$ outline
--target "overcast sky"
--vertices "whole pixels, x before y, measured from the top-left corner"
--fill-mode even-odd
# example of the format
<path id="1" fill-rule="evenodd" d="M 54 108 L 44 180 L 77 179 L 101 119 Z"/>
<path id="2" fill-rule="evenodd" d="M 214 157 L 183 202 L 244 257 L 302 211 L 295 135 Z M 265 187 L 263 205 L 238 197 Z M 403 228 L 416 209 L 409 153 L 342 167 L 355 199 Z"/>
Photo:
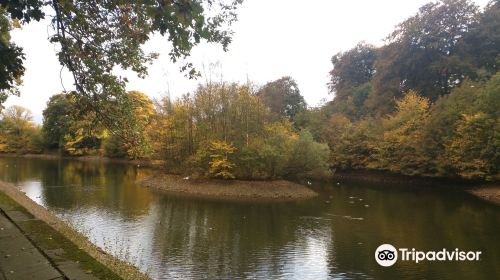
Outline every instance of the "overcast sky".
<path id="1" fill-rule="evenodd" d="M 429 1 L 425 0 L 404 0 L 310 0 L 306 1 L 292 0 L 246 0 L 238 10 L 239 20 L 233 27 L 235 34 L 228 52 L 224 52 L 220 46 L 203 44 L 195 48 L 189 60 L 201 70 L 203 64 L 207 70 L 211 64 L 219 64 L 214 71 L 226 81 L 246 82 L 247 78 L 259 86 L 283 76 L 291 76 L 296 80 L 303 95 L 310 106 L 318 105 L 322 99 L 331 99 L 327 91 L 328 73 L 331 68 L 330 58 L 338 52 L 348 50 L 362 40 L 380 46 L 383 39 L 393 30 L 395 25 L 417 12 L 418 8 Z M 50 95 L 73 88 L 71 76 L 61 69 L 55 55 L 55 47 L 47 41 L 49 29 L 47 21 L 26 25 L 20 30 L 13 31 L 13 39 L 26 52 L 24 83 L 21 89 L 21 97 L 9 97 L 5 105 L 17 104 L 29 108 L 39 124 L 42 120 L 41 114 Z M 140 90 L 152 97 L 160 97 L 169 91 L 172 97 L 176 97 L 193 90 L 200 81 L 190 80 L 179 72 L 179 66 L 170 62 L 168 57 L 169 45 L 165 38 L 155 37 L 146 44 L 145 49 L 160 53 L 160 57 L 149 68 L 149 76 L 145 79 L 139 79 L 132 73 L 123 74 L 129 78 L 128 90 Z M 477 4 L 484 8 L 488 0 L 474 0 Z"/>

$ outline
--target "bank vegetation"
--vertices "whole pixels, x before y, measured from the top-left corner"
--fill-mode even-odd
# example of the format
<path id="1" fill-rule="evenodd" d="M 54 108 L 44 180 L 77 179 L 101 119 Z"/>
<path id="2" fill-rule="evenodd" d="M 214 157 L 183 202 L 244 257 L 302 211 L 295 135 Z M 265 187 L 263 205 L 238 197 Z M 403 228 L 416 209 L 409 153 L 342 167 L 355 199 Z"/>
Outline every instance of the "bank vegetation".
<path id="1" fill-rule="evenodd" d="M 500 2 L 492 1 L 482 10 L 467 0 L 444 0 L 423 5 L 418 13 L 399 24 L 387 38 L 384 45 L 378 47 L 362 42 L 351 49 L 333 56 L 329 87 L 334 99 L 317 107 L 308 107 L 295 80 L 290 77 L 283 77 L 259 87 L 248 84 L 207 81 L 192 92 L 175 99 L 166 96 L 157 100 L 150 100 L 146 94 L 136 91 L 128 92 L 125 97 L 100 111 L 82 110 L 81 96 L 73 91 L 51 96 L 43 113 L 44 120 L 41 126 L 35 125 L 28 110 L 17 105 L 3 110 L 0 122 L 0 153 L 28 153 L 57 152 L 71 156 L 99 155 L 111 157 L 162 161 L 167 172 L 199 177 L 230 179 L 276 179 L 283 178 L 318 179 L 330 177 L 333 169 L 372 169 L 407 175 L 462 178 L 494 181 L 500 179 L 500 76 L 498 72 L 500 44 Z M 115 118 L 119 126 L 108 126 L 101 114 L 113 115 L 120 104 L 129 109 L 127 117 Z"/>

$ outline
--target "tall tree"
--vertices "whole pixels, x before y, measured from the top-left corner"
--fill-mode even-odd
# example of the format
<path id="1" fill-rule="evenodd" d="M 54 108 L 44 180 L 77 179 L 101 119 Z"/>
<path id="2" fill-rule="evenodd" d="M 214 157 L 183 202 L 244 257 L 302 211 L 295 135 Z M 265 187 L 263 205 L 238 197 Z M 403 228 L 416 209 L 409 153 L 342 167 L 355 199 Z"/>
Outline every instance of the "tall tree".
<path id="1" fill-rule="evenodd" d="M 423 137 L 424 129 L 428 122 L 429 116 L 428 112 L 430 104 L 428 99 L 420 96 L 415 91 L 410 91 L 400 100 L 396 101 L 396 112 L 383 119 L 383 126 L 384 130 L 382 138 L 375 144 L 376 160 L 371 166 L 376 168 L 387 169 L 394 172 L 410 175 L 423 174 L 427 172 L 430 159 L 424 151 Z"/>
<path id="2" fill-rule="evenodd" d="M 387 39 L 389 44 L 381 48 L 375 65 L 376 71 L 372 80 L 373 90 L 367 101 L 370 107 L 382 113 L 388 113 L 393 106 L 395 98 L 401 97 L 403 93 L 411 89 L 415 90 L 432 101 L 436 100 L 441 95 L 448 94 L 452 88 L 457 86 L 466 77 L 470 74 L 470 69 L 455 55 L 458 50 L 457 46 L 460 41 L 477 21 L 478 8 L 468 0 L 443 0 L 429 3 L 421 7 L 416 15 L 399 24 L 396 29 Z"/>
<path id="3" fill-rule="evenodd" d="M 146 94 L 138 91 L 130 91 L 127 96 L 132 104 L 132 109 L 130 121 L 125 124 L 122 128 L 124 130 L 117 132 L 112 130 L 110 136 L 105 142 L 105 155 L 112 157 L 123 157 L 127 156 L 134 159 L 148 156 L 151 152 L 151 141 L 150 136 L 153 119 L 156 112 L 154 108 L 153 103 Z"/>
<path id="4" fill-rule="evenodd" d="M 330 77 L 329 88 L 331 93 L 334 93 L 337 100 L 345 100 L 348 96 L 351 89 L 369 82 L 375 72 L 375 68 L 374 65 L 376 57 L 376 50 L 374 46 L 362 42 L 359 43 L 353 48 L 345 52 L 340 52 L 333 56 L 331 60 L 333 68 L 330 72 Z"/>
<path id="5" fill-rule="evenodd" d="M 333 56 L 331 60 L 333 68 L 330 72 L 330 81 L 328 85 L 330 92 L 335 95 L 334 99 L 331 103 L 333 111 L 344 114 L 352 119 L 359 119 L 367 115 L 368 111 L 365 105 L 365 101 L 371 91 L 371 87 L 370 82 L 375 72 L 375 61 L 377 57 L 376 49 L 374 46 L 361 42 L 351 49 L 345 52 L 340 52 Z"/>
<path id="6" fill-rule="evenodd" d="M 71 94 L 62 93 L 51 96 L 46 107 L 43 111 L 43 121 L 42 130 L 46 143 L 49 148 L 62 148 L 64 145 L 64 136 L 69 133 L 70 126 L 74 116 L 73 116 L 75 109 L 75 100 Z"/>
<path id="7" fill-rule="evenodd" d="M 257 94 L 268 108 L 279 116 L 291 119 L 294 119 L 296 115 L 307 108 L 306 102 L 301 94 L 297 84 L 293 78 L 287 76 L 274 81 L 270 82 L 263 86 Z"/>
<path id="8" fill-rule="evenodd" d="M 479 76 L 486 74 L 488 76 L 494 75 L 499 70 L 500 66 L 500 1 L 496 0 L 492 0 L 485 8 L 484 12 L 479 17 L 478 22 L 473 25 L 460 43 L 459 46 L 459 51 L 457 55 L 460 59 L 471 65 L 473 71 L 477 71 Z"/>

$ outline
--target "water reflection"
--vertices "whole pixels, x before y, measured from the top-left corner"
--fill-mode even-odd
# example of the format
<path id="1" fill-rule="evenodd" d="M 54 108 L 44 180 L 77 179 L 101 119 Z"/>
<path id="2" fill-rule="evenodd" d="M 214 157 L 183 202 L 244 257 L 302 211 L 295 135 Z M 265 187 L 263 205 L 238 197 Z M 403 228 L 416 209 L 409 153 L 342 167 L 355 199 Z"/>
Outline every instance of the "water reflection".
<path id="1" fill-rule="evenodd" d="M 500 245 L 496 240 L 500 235 L 500 209 L 459 192 L 398 188 L 346 185 L 317 187 L 322 195 L 316 199 L 299 202 L 275 203 L 236 203 L 191 199 L 169 196 L 134 185 L 136 178 L 147 175 L 149 170 L 128 165 L 49 160 L 0 158 L 0 178 L 17 184 L 35 201 L 54 211 L 61 217 L 71 223 L 95 243 L 115 255 L 132 262 L 155 278 L 241 278 L 306 279 L 399 279 L 403 277 L 453 279 L 485 279 L 500 275 Z M 389 269 L 381 269 L 373 259 L 374 249 L 383 243 L 390 243 L 398 247 L 417 248 L 421 250 L 437 250 L 443 248 L 459 248 L 465 250 L 482 250 L 484 259 L 477 263 L 398 263 Z"/>

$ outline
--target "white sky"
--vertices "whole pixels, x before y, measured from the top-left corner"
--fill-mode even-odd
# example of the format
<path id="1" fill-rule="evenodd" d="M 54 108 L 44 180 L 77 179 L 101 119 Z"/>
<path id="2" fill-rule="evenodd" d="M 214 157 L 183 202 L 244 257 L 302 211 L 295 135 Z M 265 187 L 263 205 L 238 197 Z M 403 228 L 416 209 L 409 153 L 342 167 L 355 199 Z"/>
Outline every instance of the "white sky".
<path id="1" fill-rule="evenodd" d="M 362 40 L 380 46 L 383 39 L 393 30 L 395 25 L 417 12 L 418 8 L 429 1 L 425 0 L 310 0 L 306 1 L 292 0 L 246 0 L 238 10 L 239 20 L 233 27 L 235 34 L 228 52 L 223 52 L 222 47 L 216 45 L 202 44 L 195 48 L 190 59 L 201 71 L 203 64 L 208 68 L 210 64 L 219 63 L 218 71 L 225 81 L 237 81 L 245 83 L 248 78 L 259 86 L 288 74 L 296 80 L 302 93 L 309 105 L 317 105 L 323 99 L 331 99 L 327 91 L 328 73 L 331 69 L 331 57 L 338 52 L 348 50 Z M 17 104 L 28 108 L 32 111 L 36 121 L 41 124 L 43 110 L 49 97 L 66 89 L 73 89 L 71 76 L 63 71 L 61 84 L 60 72 L 61 68 L 55 55 L 55 47 L 47 40 L 49 28 L 47 21 L 25 25 L 22 30 L 13 31 L 12 38 L 26 52 L 24 83 L 21 89 L 21 97 L 9 97 L 5 106 Z M 146 44 L 145 49 L 160 53 L 160 57 L 149 68 L 149 76 L 145 79 L 139 79 L 132 73 L 125 74 L 130 82 L 126 89 L 143 91 L 151 97 L 160 97 L 170 90 L 171 96 L 176 97 L 194 90 L 197 84 L 204 80 L 190 80 L 179 72 L 179 66 L 170 62 L 168 57 L 169 45 L 166 38 L 156 37 Z M 484 8 L 488 0 L 473 1 Z"/>

